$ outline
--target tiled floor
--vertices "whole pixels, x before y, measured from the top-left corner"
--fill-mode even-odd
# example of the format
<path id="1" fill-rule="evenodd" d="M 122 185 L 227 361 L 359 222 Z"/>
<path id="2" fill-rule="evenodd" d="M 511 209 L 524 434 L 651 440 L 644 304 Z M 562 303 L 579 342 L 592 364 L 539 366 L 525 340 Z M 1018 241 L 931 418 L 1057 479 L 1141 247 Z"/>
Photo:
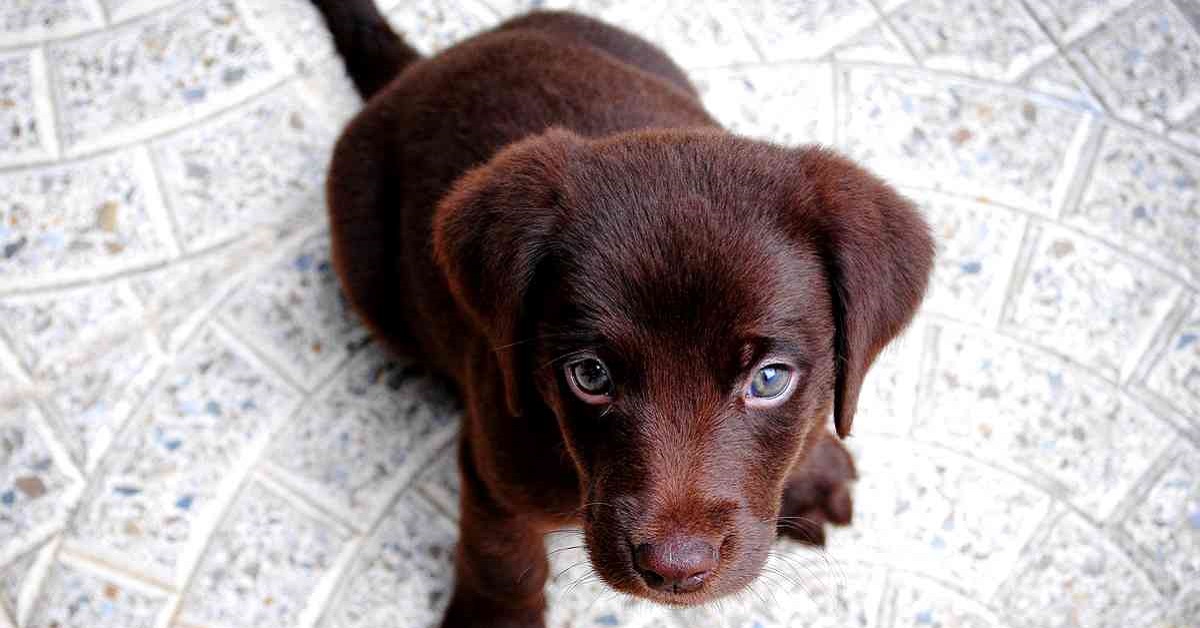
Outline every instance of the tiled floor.
<path id="1" fill-rule="evenodd" d="M 1200 626 L 1200 9 L 1195 0 L 668 0 L 578 0 L 577 7 L 647 34 L 689 67 L 714 111 L 738 131 L 790 143 L 832 142 L 888 177 L 924 206 L 941 241 L 933 290 L 919 321 L 875 369 L 852 442 L 861 463 L 857 521 L 820 554 L 782 543 L 770 570 L 751 592 L 710 609 L 671 611 L 621 599 L 593 583 L 578 554 L 557 553 L 551 620 L 554 626 L 1177 628 Z M 431 627 L 445 601 L 456 506 L 451 447 L 456 425 L 455 401 L 416 364 L 386 359 L 346 310 L 330 270 L 321 189 L 330 143 L 358 105 L 318 19 L 304 0 L 0 0 L 0 627 Z M 420 48 L 432 51 L 539 1 L 531 0 L 389 0 L 388 15 Z"/>

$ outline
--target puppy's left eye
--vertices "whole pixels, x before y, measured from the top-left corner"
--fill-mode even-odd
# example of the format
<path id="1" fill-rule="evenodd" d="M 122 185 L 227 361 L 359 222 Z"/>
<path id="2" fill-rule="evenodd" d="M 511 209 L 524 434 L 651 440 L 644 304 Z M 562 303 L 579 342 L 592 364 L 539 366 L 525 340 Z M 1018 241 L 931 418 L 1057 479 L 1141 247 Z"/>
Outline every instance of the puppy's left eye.
<path id="1" fill-rule="evenodd" d="M 790 366 L 783 364 L 771 364 L 759 368 L 751 379 L 747 393 L 747 396 L 753 400 L 767 402 L 779 400 L 790 388 L 793 372 Z"/>
<path id="2" fill-rule="evenodd" d="M 573 393 L 583 401 L 590 404 L 603 404 L 609 402 L 612 390 L 612 381 L 607 367 L 602 361 L 594 357 L 588 357 L 567 364 L 565 368 L 568 381 Z"/>

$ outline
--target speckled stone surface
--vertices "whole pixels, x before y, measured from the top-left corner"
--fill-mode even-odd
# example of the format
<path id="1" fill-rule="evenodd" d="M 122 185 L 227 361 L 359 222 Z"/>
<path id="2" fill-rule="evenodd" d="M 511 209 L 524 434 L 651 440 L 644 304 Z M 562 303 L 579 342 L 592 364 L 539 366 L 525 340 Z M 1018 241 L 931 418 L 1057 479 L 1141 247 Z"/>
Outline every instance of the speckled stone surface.
<path id="1" fill-rule="evenodd" d="M 660 43 L 688 70 L 717 118 L 739 133 L 790 144 L 831 144 L 879 171 L 924 209 L 938 239 L 938 260 L 928 301 L 912 327 L 883 353 L 865 385 L 851 446 L 860 465 L 855 524 L 834 533 L 823 553 L 782 541 L 754 587 L 712 608 L 669 610 L 613 593 L 597 582 L 572 530 L 550 536 L 552 628 L 1200 628 L 1200 30 L 1200 6 L 1193 0 L 669 0 L 380 0 L 387 17 L 422 51 L 436 50 L 531 7 L 572 8 L 619 23 Z M 349 310 L 332 273 L 323 202 L 324 169 L 339 128 L 361 106 L 308 0 L 0 0 L 0 628 L 433 628 L 448 599 L 459 493 L 454 453 L 460 406 L 443 384 L 412 360 L 384 354 Z"/>

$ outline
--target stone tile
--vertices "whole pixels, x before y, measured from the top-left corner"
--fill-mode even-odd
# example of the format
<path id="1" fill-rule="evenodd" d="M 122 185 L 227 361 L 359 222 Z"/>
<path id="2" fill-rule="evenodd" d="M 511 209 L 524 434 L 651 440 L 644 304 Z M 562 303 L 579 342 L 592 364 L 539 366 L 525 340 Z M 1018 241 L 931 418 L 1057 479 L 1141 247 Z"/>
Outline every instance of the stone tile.
<path id="1" fill-rule="evenodd" d="M 891 28 L 881 21 L 838 44 L 832 51 L 832 57 L 842 61 L 854 61 L 899 64 L 904 65 L 916 65 L 916 60 Z"/>
<path id="2" fill-rule="evenodd" d="M 287 424 L 275 439 L 267 456 L 270 461 L 311 485 L 311 492 L 352 511 L 357 521 L 370 516 L 393 494 L 399 484 L 410 478 L 429 462 L 432 455 L 446 445 L 456 429 L 456 404 L 448 389 L 437 384 L 414 365 L 392 362 L 376 347 L 367 348 L 301 412 Z"/>
<path id="3" fill-rule="evenodd" d="M 977 601 L 965 597 L 942 586 L 929 581 L 907 578 L 896 586 L 889 601 L 892 615 L 891 628 L 1001 628 L 1003 624 Z"/>
<path id="4" fill-rule="evenodd" d="M 21 50 L 13 53 L 0 53 L 0 165 L 36 161 L 51 157 L 53 150 L 53 132 L 48 126 L 48 121 L 39 114 L 38 93 L 44 88 L 34 76 L 45 72 L 40 67 L 41 58 L 36 51 Z"/>
<path id="5" fill-rule="evenodd" d="M 825 64 L 813 65 L 791 64 L 773 66 L 701 71 L 692 73 L 693 82 L 700 92 L 706 107 L 720 122 L 735 133 L 791 146 L 813 143 L 832 144 L 834 137 L 833 75 L 831 66 Z"/>
<path id="6" fill-rule="evenodd" d="M 1031 69 L 1020 81 L 1021 85 L 1033 91 L 1051 96 L 1063 102 L 1069 107 L 1089 112 L 1096 115 L 1105 114 L 1104 106 L 1079 74 L 1064 57 L 1055 56 Z"/>
<path id="7" fill-rule="evenodd" d="M 1169 577 L 1174 591 L 1195 583 L 1200 575 L 1200 451 L 1184 446 L 1174 461 L 1154 483 L 1145 498 L 1136 505 L 1121 527 L 1156 568 L 1163 570 Z"/>
<path id="8" fill-rule="evenodd" d="M 1109 21 L 1115 15 L 1134 3 L 1137 0 L 1026 0 L 1025 4 L 1042 25 L 1060 42 L 1068 43 Z"/>
<path id="9" fill-rule="evenodd" d="M 80 467 L 93 467 L 97 455 L 106 448 L 145 391 L 149 379 L 158 369 L 161 360 L 152 338 L 143 331 L 145 317 L 141 307 L 124 282 L 114 282 L 59 292 L 0 298 L 0 315 L 5 321 L 11 346 L 34 380 L 50 389 L 46 400 L 60 419 L 70 442 L 64 443 Z M 97 363 L 110 364 L 107 369 L 90 368 Z"/>
<path id="10" fill-rule="evenodd" d="M 832 557 L 829 565 L 820 560 L 815 564 L 789 568 L 785 565 L 780 566 L 781 575 L 769 579 L 776 584 L 776 594 L 764 593 L 770 601 L 768 605 L 774 608 L 773 617 L 768 616 L 769 623 L 760 624 L 753 621 L 735 625 L 751 628 L 758 626 L 777 626 L 781 628 L 874 628 L 879 626 L 878 619 L 884 584 L 882 570 L 855 563 L 839 562 Z M 689 627 L 697 624 L 682 624 Z"/>
<path id="11" fill-rule="evenodd" d="M 906 3 L 890 16 L 891 22 L 901 37 L 906 39 L 926 66 L 934 69 L 947 70 L 1000 81 L 1011 81 L 1041 60 L 1053 55 L 1056 48 L 1016 0 L 915 0 Z"/>
<path id="12" fill-rule="evenodd" d="M 943 314 L 971 322 L 988 322 L 998 315 L 1027 220 L 1021 215 L 998 206 L 969 199 L 914 191 L 909 195 L 923 210 L 932 227 L 938 250 L 930 286 L 922 310 Z"/>
<path id="13" fill-rule="evenodd" d="M 877 20 L 877 13 L 868 0 L 825 0 L 805 2 L 801 0 L 778 2 L 767 0 L 756 0 L 752 2 L 729 3 L 740 22 L 745 25 L 748 34 L 767 61 L 814 59 L 824 55 L 839 45 L 853 38 Z"/>
<path id="14" fill-rule="evenodd" d="M 228 340 L 207 330 L 189 346 L 113 446 L 114 454 L 107 459 L 79 510 L 74 514 L 68 536 L 79 548 L 111 561 L 140 569 L 163 582 L 177 581 L 180 556 L 186 544 L 196 542 L 195 535 L 207 532 L 196 523 L 212 517 L 218 504 L 217 494 L 239 479 L 231 472 L 255 442 L 263 440 L 273 425 L 292 411 L 299 396 L 238 350 L 231 348 Z"/>
<path id="15" fill-rule="evenodd" d="M 1024 558 L 1015 576 L 996 599 L 995 606 L 1004 609 L 1013 624 L 1050 628 L 1122 628 L 1145 625 L 1159 613 L 1163 603 L 1159 596 L 1118 550 L 1104 541 L 1100 534 L 1075 515 L 1068 514 L 1058 521 L 1045 537 L 1030 543 L 1030 554 Z"/>
<path id="16" fill-rule="evenodd" d="M 935 363 L 931 370 L 914 431 L 915 438 L 939 442 L 968 454 L 995 462 L 1030 477 L 1098 520 L 1104 520 L 1178 434 L 1144 407 L 1116 390 L 1112 385 L 1054 356 L 971 329 L 945 326 L 937 333 Z"/>
<path id="17" fill-rule="evenodd" d="M 845 75 L 841 117 L 845 122 L 843 144 L 850 154 L 887 178 L 913 186 L 957 192 L 1039 212 L 1050 212 L 1061 192 L 1056 187 L 1064 168 L 1064 160 L 1081 118 L 1079 114 L 1040 99 L 990 87 L 934 78 L 923 73 L 855 67 Z"/>
<path id="18" fill-rule="evenodd" d="M 165 221 L 150 181 L 151 171 L 145 152 L 135 149 L 76 162 L 68 162 L 40 168 L 0 172 L 0 289 L 40 284 L 48 281 L 78 279 L 135 268 L 164 260 L 175 252 Z"/>
<path id="19" fill-rule="evenodd" d="M 1200 106 L 1200 87 L 1195 79 L 1200 73 L 1200 36 L 1184 18 L 1174 10 L 1166 0 L 1158 0 L 1143 4 L 1118 18 L 1104 22 L 1096 32 L 1080 42 L 1070 53 L 1118 116 L 1155 130 L 1163 130 L 1172 123 L 1185 119 Z"/>
<path id="20" fill-rule="evenodd" d="M 393 1 L 389 2 L 380 1 L 381 6 L 395 5 L 384 13 L 389 22 L 413 47 L 426 54 L 432 54 L 470 37 L 499 23 L 500 17 L 479 0 L 403 0 L 399 2 Z"/>
<path id="21" fill-rule="evenodd" d="M 62 526 L 81 489 L 53 452 L 54 443 L 37 427 L 39 411 L 32 403 L 0 406 L 0 556 L 7 556 L 42 538 L 48 533 Z"/>
<path id="22" fill-rule="evenodd" d="M 248 279 L 243 288 L 233 295 L 223 308 L 223 315 L 230 325 L 299 382 L 310 388 L 323 380 L 362 343 L 368 334 L 359 324 L 339 290 L 338 280 L 331 266 L 329 234 L 323 230 L 303 239 L 298 246 Z"/>
<path id="23" fill-rule="evenodd" d="M 1178 330 L 1172 333 L 1145 377 L 1144 386 L 1193 418 L 1194 423 L 1200 424 L 1200 301 L 1199 299 Z"/>
<path id="24" fill-rule="evenodd" d="M 267 51 L 238 14 L 233 0 L 209 0 L 181 4 L 168 11 L 103 33 L 52 46 L 47 52 L 55 86 L 63 141 L 69 150 L 82 151 L 177 126 L 189 116 L 197 116 L 260 90 L 278 77 L 269 60 Z"/>
<path id="25" fill-rule="evenodd" d="M 1152 628 L 1195 628 L 1197 624 L 1197 618 L 1200 618 L 1200 588 L 1194 588 L 1180 594 L 1159 621 L 1151 624 Z"/>
<path id="26" fill-rule="evenodd" d="M 340 591 L 319 625 L 324 628 L 392 628 L 396 626 L 436 627 L 449 600 L 453 569 L 453 554 L 457 533 L 451 524 L 435 511 L 434 507 L 410 492 L 405 494 L 391 509 L 372 536 L 365 542 Z"/>
<path id="27" fill-rule="evenodd" d="M 150 628 L 156 625 L 168 602 L 167 594 L 148 588 L 136 586 L 58 562 L 52 565 L 33 613 L 27 624 L 27 628 Z"/>
<path id="28" fill-rule="evenodd" d="M 324 216 L 324 177 L 335 135 L 321 116 L 316 116 L 292 90 L 278 90 L 204 125 L 196 126 L 154 144 L 154 154 L 160 168 L 164 192 L 185 249 L 199 250 L 235 238 L 261 225 L 273 223 L 291 215 Z"/>
<path id="29" fill-rule="evenodd" d="M 1087 186 L 1077 207 L 1071 209 L 1064 220 L 1079 229 L 1093 233 L 1122 248 L 1146 257 L 1188 280 L 1194 285 L 1200 285 L 1200 159 L 1186 154 L 1139 134 L 1110 127 L 1105 134 Z"/>
<path id="30" fill-rule="evenodd" d="M 11 46 L 67 36 L 102 26 L 102 19 L 93 3 L 82 0 L 15 0 L 0 9 L 0 35 L 7 46 Z"/>
<path id="31" fill-rule="evenodd" d="M 985 598 L 996 589 L 1017 559 L 1018 552 L 1050 508 L 1050 496 L 1011 476 L 968 459 L 902 439 L 860 437 L 857 462 L 860 478 L 855 489 L 855 516 L 853 526 L 837 530 L 829 539 L 830 554 L 870 561 L 883 561 L 912 572 L 934 574 L 941 580 L 958 583 L 974 597 Z"/>
<path id="32" fill-rule="evenodd" d="M 1100 243 L 1056 227 L 1036 226 L 1031 233 L 1033 248 L 1027 272 L 1017 279 L 1002 325 L 1009 333 L 1068 356 L 1114 380 L 1138 357 L 1136 353 L 1148 339 L 1180 289 L 1176 282 Z"/>
<path id="33" fill-rule="evenodd" d="M 322 579 L 330 575 L 331 569 L 348 541 L 348 533 L 333 524 L 309 514 L 264 487 L 259 481 L 252 481 L 245 488 L 212 538 L 183 601 L 180 615 L 188 622 L 235 627 L 298 625 L 307 600 Z"/>

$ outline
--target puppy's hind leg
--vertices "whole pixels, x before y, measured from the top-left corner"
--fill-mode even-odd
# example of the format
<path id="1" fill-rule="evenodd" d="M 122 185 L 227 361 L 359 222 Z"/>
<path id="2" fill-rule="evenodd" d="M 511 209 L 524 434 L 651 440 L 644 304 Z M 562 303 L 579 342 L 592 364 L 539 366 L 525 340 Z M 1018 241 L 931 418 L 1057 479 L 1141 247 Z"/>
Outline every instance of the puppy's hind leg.
<path id="1" fill-rule="evenodd" d="M 826 540 L 825 524 L 846 525 L 851 522 L 853 511 L 851 484 L 858 476 L 851 455 L 833 434 L 824 431 L 803 460 L 792 471 L 784 492 L 778 527 L 778 533 L 810 545 L 823 546 Z"/>

